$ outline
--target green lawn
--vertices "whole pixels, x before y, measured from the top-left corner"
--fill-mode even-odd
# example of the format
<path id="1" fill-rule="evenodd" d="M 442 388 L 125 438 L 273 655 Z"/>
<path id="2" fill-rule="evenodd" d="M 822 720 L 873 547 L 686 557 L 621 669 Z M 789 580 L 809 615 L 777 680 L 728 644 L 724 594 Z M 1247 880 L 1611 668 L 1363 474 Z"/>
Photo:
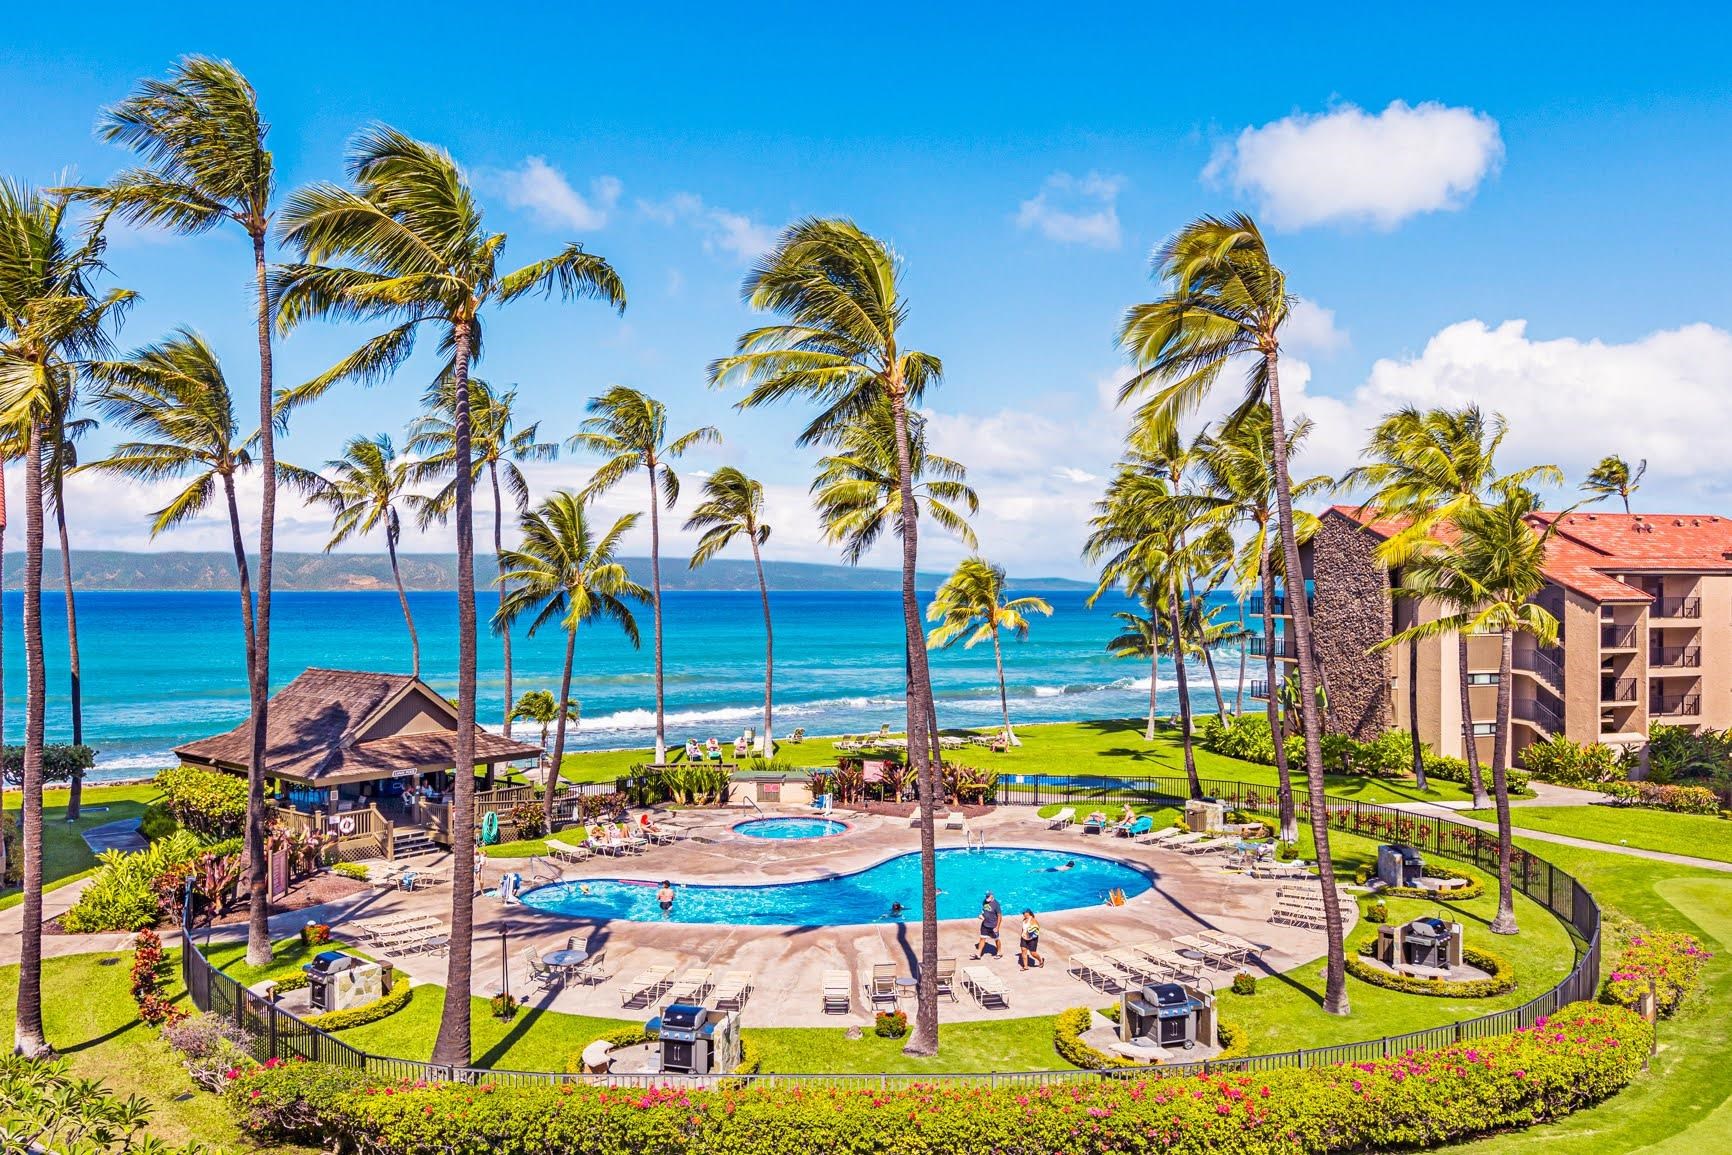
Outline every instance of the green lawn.
<path id="1" fill-rule="evenodd" d="M 146 786 L 86 787 L 82 795 L 80 819 L 74 823 L 66 823 L 66 790 L 44 791 L 44 867 L 45 889 L 52 890 L 76 880 L 94 868 L 97 860 L 82 837 L 83 831 L 112 822 L 141 815 L 150 801 L 158 797 L 155 787 Z M 17 888 L 0 888 L 0 910 L 22 902 L 22 892 Z M 19 818 L 17 790 L 9 789 L 6 794 L 9 812 L 15 821 Z"/>
<path id="2" fill-rule="evenodd" d="M 1722 861 L 1732 862 L 1732 822 L 1715 816 L 1689 815 L 1642 808 L 1591 805 L 1547 807 L 1516 807 L 1511 810 L 1512 824 L 1519 828 L 1565 835 L 1594 841 Z M 1494 810 L 1468 811 L 1469 816 L 1491 822 L 1497 821 Z"/>

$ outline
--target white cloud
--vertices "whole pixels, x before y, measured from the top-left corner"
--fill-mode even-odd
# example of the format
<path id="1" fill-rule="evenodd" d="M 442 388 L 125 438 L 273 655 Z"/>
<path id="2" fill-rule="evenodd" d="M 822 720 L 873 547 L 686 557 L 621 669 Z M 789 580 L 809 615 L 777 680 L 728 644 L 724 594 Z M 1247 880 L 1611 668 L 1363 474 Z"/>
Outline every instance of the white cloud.
<path id="1" fill-rule="evenodd" d="M 682 192 L 660 202 L 638 200 L 638 209 L 647 217 L 664 225 L 691 224 L 701 232 L 705 251 L 726 254 L 743 261 L 749 261 L 770 249 L 775 244 L 776 232 L 774 227 L 755 221 L 747 215 L 706 203 L 699 195 Z"/>
<path id="2" fill-rule="evenodd" d="M 1121 242 L 1121 230 L 1115 201 L 1123 183 L 1123 178 L 1092 172 L 1080 179 L 1062 170 L 1049 176 L 1036 196 L 1022 202 L 1015 219 L 1021 230 L 1036 229 L 1049 239 L 1064 244 L 1081 244 L 1104 249 L 1117 249 Z"/>
<path id="3" fill-rule="evenodd" d="M 493 170 L 478 174 L 483 184 L 499 189 L 511 208 L 528 210 L 541 223 L 592 232 L 605 226 L 610 212 L 618 203 L 623 187 L 618 178 L 604 175 L 591 180 L 588 197 L 577 191 L 562 172 L 540 156 L 530 156 L 516 169 L 503 171 Z"/>
<path id="4" fill-rule="evenodd" d="M 1283 348 L 1295 352 L 1304 353 L 1331 354 L 1344 348 L 1349 344 L 1348 333 L 1336 325 L 1334 310 L 1322 306 L 1308 299 L 1300 299 L 1295 302 L 1281 331 Z"/>
<path id="5" fill-rule="evenodd" d="M 1416 214 L 1461 208 L 1501 162 L 1505 151 L 1497 122 L 1484 112 L 1432 102 L 1412 106 L 1397 100 L 1375 116 L 1349 103 L 1322 114 L 1296 114 L 1262 126 L 1245 128 L 1232 143 L 1220 147 L 1203 172 L 1204 179 L 1252 196 L 1275 228 L 1296 229 L 1318 224 L 1364 222 L 1385 230 Z"/>
<path id="6" fill-rule="evenodd" d="M 1058 466 L 1053 469 L 1053 474 L 1060 479 L 1077 484 L 1091 483 L 1099 480 L 1096 475 L 1078 468 L 1067 466 Z"/>

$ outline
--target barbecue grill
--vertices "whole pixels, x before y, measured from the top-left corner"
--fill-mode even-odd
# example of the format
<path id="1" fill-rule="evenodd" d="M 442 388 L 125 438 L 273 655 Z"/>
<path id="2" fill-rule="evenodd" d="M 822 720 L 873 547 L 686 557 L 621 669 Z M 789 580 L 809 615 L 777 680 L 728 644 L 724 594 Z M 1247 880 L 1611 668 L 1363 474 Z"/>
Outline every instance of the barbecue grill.
<path id="1" fill-rule="evenodd" d="M 339 974 L 370 964 L 357 957 L 335 950 L 322 952 L 311 962 L 304 964 L 302 968 L 309 978 L 309 994 L 311 1007 L 321 1011 L 338 1010 L 337 987 Z"/>
<path id="2" fill-rule="evenodd" d="M 1387 885 L 1392 887 L 1415 888 L 1422 886 L 1423 870 L 1423 859 L 1414 847 L 1403 845 L 1383 845 L 1378 848 L 1377 877 Z"/>
<path id="3" fill-rule="evenodd" d="M 705 1074 L 709 1072 L 712 1029 L 707 1021 L 708 1013 L 705 1007 L 691 1004 L 673 1003 L 663 1009 L 659 1021 L 659 1031 L 662 1059 L 662 1072 L 669 1073 Z"/>
<path id="4" fill-rule="evenodd" d="M 1425 917 L 1410 921 L 1405 927 L 1403 938 L 1405 961 L 1410 965 L 1430 967 L 1445 970 L 1449 969 L 1449 946 L 1450 934 L 1448 926 L 1441 918 Z"/>
<path id="5" fill-rule="evenodd" d="M 1197 1013 L 1205 1005 L 1181 985 L 1174 983 L 1159 983 L 1143 986 L 1139 997 L 1135 994 L 1126 995 L 1122 1012 L 1127 1028 L 1128 1041 L 1145 1045 L 1193 1049 L 1197 1038 Z"/>

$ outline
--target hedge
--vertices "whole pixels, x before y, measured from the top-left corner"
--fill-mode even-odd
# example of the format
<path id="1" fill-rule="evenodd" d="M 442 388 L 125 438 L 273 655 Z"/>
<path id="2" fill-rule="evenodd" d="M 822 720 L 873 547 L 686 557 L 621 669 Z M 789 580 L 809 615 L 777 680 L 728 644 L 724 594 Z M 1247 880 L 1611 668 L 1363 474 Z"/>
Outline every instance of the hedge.
<path id="1" fill-rule="evenodd" d="M 1486 972 L 1489 978 L 1456 981 L 1395 974 L 1365 961 L 1374 951 L 1374 940 L 1368 940 L 1347 956 L 1346 965 L 1347 972 L 1364 982 L 1403 993 L 1435 997 L 1476 999 L 1498 996 L 1516 988 L 1517 981 L 1513 965 L 1495 953 L 1463 944 L 1463 962 Z"/>
<path id="2" fill-rule="evenodd" d="M 1705 787 L 1660 784 L 1645 782 L 1607 782 L 1598 787 L 1612 804 L 1654 809 L 1686 814 L 1715 815 L 1719 810 L 1719 797 L 1714 791 Z"/>
<path id="3" fill-rule="evenodd" d="M 184 828 L 212 838 L 235 837 L 243 832 L 247 810 L 247 782 L 244 777 L 187 765 L 160 770 L 153 778 L 153 785 L 164 794 L 164 806 Z"/>
<path id="4" fill-rule="evenodd" d="M 1619 953 L 1602 985 L 1602 999 L 1633 1009 L 1650 989 L 1650 980 L 1656 995 L 1657 1014 L 1669 1017 L 1700 983 L 1700 970 L 1713 957 L 1694 936 L 1679 932 L 1649 931 L 1632 925 L 1621 929 Z"/>
<path id="5" fill-rule="evenodd" d="M 1371 741 L 1359 741 L 1345 735 L 1325 734 L 1321 751 L 1326 773 L 1383 778 L 1401 778 L 1409 775 L 1413 762 L 1411 736 L 1404 731 L 1387 731 Z M 1264 765 L 1274 764 L 1274 747 L 1268 720 L 1263 714 L 1249 714 L 1227 721 L 1211 715 L 1198 723 L 1198 741 L 1211 752 Z M 1466 785 L 1470 770 L 1464 760 L 1431 752 L 1428 747 L 1422 755 L 1427 776 Z M 1292 734 L 1285 741 L 1289 764 L 1302 772 L 1304 757 L 1303 736 Z M 1507 771 L 1509 789 L 1513 795 L 1526 793 L 1531 776 L 1513 768 Z M 1489 789 L 1491 770 L 1488 766 L 1482 768 Z"/>
<path id="6" fill-rule="evenodd" d="M 1104 1052 L 1083 1041 L 1080 1036 L 1090 1028 L 1091 1013 L 1088 1007 L 1075 1007 L 1059 1013 L 1054 1019 L 1054 1047 L 1057 1054 L 1074 1066 L 1088 1070 L 1109 1070 L 1154 1065 Z M 1232 1024 L 1217 1019 L 1217 1039 L 1222 1049 L 1210 1059 L 1216 1061 L 1239 1057 L 1248 1047 L 1248 1034 Z M 1114 1022 L 1118 1021 L 1120 1008 L 1117 1003 L 1102 1011 Z"/>
<path id="7" fill-rule="evenodd" d="M 328 1032 L 335 1032 L 368 1024 L 383 1019 L 407 1006 L 413 997 L 413 988 L 406 977 L 400 977 L 391 992 L 372 1002 L 358 1007 L 343 1009 L 310 1016 L 303 1019 L 306 1024 Z"/>
<path id="8" fill-rule="evenodd" d="M 1323 1155 L 1374 1148 L 1429 1146 L 1560 1117 L 1619 1091 L 1639 1072 L 1652 1042 L 1650 1025 L 1623 1008 L 1576 1004 L 1526 1030 L 1448 1047 L 1348 1065 L 1242 1073 L 1122 1076 L 1057 1084 L 993 1087 L 978 1082 L 883 1086 L 781 1085 L 720 1089 L 632 1089 L 576 1083 L 513 1086 L 377 1082 L 362 1072 L 301 1063 L 237 1073 L 225 1094 L 244 1126 L 255 1135 L 377 1155 L 539 1155 L 550 1150 L 581 1155 L 628 1151 L 650 1155 L 807 1155 L 838 1150 L 860 1155 L 990 1151 L 1019 1155 L 1065 1151 L 1259 1155 Z"/>
<path id="9" fill-rule="evenodd" d="M 1468 885 L 1447 890 L 1436 890 L 1418 887 L 1383 887 L 1376 892 L 1383 897 L 1406 897 L 1455 902 L 1464 901 L 1481 897 L 1485 892 L 1484 883 L 1472 873 L 1433 862 L 1425 862 L 1422 873 L 1427 877 L 1465 880 Z"/>

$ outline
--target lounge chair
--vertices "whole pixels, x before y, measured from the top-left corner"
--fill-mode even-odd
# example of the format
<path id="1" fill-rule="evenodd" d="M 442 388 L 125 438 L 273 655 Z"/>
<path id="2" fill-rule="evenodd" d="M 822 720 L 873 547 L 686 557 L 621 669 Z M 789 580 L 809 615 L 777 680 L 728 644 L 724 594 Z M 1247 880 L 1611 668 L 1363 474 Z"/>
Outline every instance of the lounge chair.
<path id="1" fill-rule="evenodd" d="M 1203 855 L 1217 853 L 1227 849 L 1236 843 L 1236 839 L 1217 837 L 1208 837 L 1203 840 L 1180 847 L 1180 853 L 1187 855 Z"/>
<path id="2" fill-rule="evenodd" d="M 1162 978 L 1166 968 L 1162 967 L 1130 948 L 1120 948 L 1103 952 L 1103 957 L 1140 982 L 1154 982 Z"/>
<path id="3" fill-rule="evenodd" d="M 1164 848 L 1171 849 L 1175 848 L 1182 849 L 1187 846 L 1206 840 L 1211 836 L 1201 832 L 1185 831 L 1174 837 L 1164 840 L 1160 845 Z"/>
<path id="4" fill-rule="evenodd" d="M 1232 948 L 1197 934 L 1185 934 L 1172 940 L 1179 946 L 1203 956 L 1204 961 L 1210 965 L 1222 969 L 1230 968 L 1243 959 L 1241 953 Z"/>
<path id="5" fill-rule="evenodd" d="M 1302 861 L 1263 860 L 1252 865 L 1250 869 L 1251 877 L 1258 879 L 1271 879 L 1278 880 L 1312 878 L 1310 865 Z"/>
<path id="6" fill-rule="evenodd" d="M 1104 991 L 1109 987 L 1125 988 L 1128 984 L 1126 972 L 1100 953 L 1091 951 L 1082 951 L 1071 955 L 1067 969 L 1088 984 Z"/>
<path id="7" fill-rule="evenodd" d="M 960 809 L 952 809 L 947 814 L 943 826 L 945 830 L 967 831 L 967 822 L 966 817 Z"/>
<path id="8" fill-rule="evenodd" d="M 915 827 L 920 825 L 922 820 L 923 812 L 918 806 L 910 817 L 909 823 L 910 827 Z"/>
<path id="9" fill-rule="evenodd" d="M 1136 946 L 1135 951 L 1174 977 L 1198 979 L 1202 976 L 1203 967 L 1200 962 L 1188 958 L 1158 943 L 1149 943 Z"/>
<path id="10" fill-rule="evenodd" d="M 964 986 L 971 992 L 982 1007 L 994 1004 L 1008 1008 L 1008 991 L 1000 979 L 987 968 L 979 967 L 968 967 L 961 970 Z"/>
<path id="11" fill-rule="evenodd" d="M 868 990 L 870 1001 L 874 1004 L 887 1003 L 893 1010 L 897 1004 L 897 989 L 896 985 L 897 971 L 895 964 L 873 964 Z"/>
<path id="12" fill-rule="evenodd" d="M 647 1006 L 653 1003 L 668 984 L 675 969 L 670 966 L 656 966 L 648 968 L 621 985 L 622 1006 L 642 1005 Z"/>
<path id="13" fill-rule="evenodd" d="M 1044 820 L 1047 824 L 1049 829 L 1059 829 L 1071 825 L 1076 816 L 1075 808 L 1071 807 L 1065 807 L 1049 818 Z"/>
<path id="14" fill-rule="evenodd" d="M 713 986 L 713 970 L 698 968 L 686 972 L 668 987 L 665 996 L 671 1002 L 698 1002 Z"/>
<path id="15" fill-rule="evenodd" d="M 720 983 L 716 985 L 712 995 L 712 1000 L 718 1008 L 739 1010 L 743 1008 L 753 989 L 753 974 L 749 971 L 736 970 L 727 972 Z"/>
<path id="16" fill-rule="evenodd" d="M 936 973 L 937 995 L 947 995 L 955 1002 L 959 1001 L 955 991 L 955 980 L 957 969 L 957 960 L 953 958 L 941 958 L 938 962 L 938 968 Z"/>
<path id="17" fill-rule="evenodd" d="M 1264 948 L 1260 945 L 1235 935 L 1211 929 L 1206 929 L 1198 932 L 1201 936 L 1239 951 L 1241 961 L 1247 961 L 1254 956 L 1261 957 Z"/>
<path id="18" fill-rule="evenodd" d="M 593 857 L 595 852 L 587 843 L 575 844 L 558 837 L 551 835 L 544 840 L 548 856 L 560 861 L 571 863 L 580 863 Z"/>
<path id="19" fill-rule="evenodd" d="M 1093 833 L 1100 834 L 1108 824 L 1108 819 L 1104 812 L 1096 811 L 1089 814 L 1083 821 L 1083 834 Z"/>
<path id="20" fill-rule="evenodd" d="M 826 970 L 822 977 L 822 991 L 823 1009 L 825 1013 L 837 1012 L 848 1013 L 851 1003 L 851 982 L 847 971 L 841 970 Z"/>
<path id="21" fill-rule="evenodd" d="M 1181 828 L 1172 826 L 1156 829 L 1151 829 L 1144 834 L 1133 836 L 1135 842 L 1145 845 L 1163 845 L 1187 832 Z"/>
<path id="22" fill-rule="evenodd" d="M 1147 815 L 1137 817 L 1135 821 L 1128 826 L 1115 829 L 1117 836 L 1134 838 L 1149 833 L 1153 828 L 1153 818 Z"/>

